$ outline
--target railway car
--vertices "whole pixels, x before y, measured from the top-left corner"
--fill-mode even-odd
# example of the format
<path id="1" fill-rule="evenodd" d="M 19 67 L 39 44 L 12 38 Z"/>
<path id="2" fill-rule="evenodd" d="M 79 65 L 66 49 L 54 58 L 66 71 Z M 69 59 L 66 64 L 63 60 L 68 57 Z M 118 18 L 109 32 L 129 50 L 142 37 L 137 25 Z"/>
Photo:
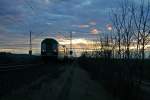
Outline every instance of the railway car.
<path id="1" fill-rule="evenodd" d="M 52 60 L 61 60 L 65 59 L 65 58 L 67 54 L 66 53 L 66 49 L 64 45 L 60 45 L 57 40 L 56 40 L 52 38 L 48 38 L 44 39 L 41 43 L 41 53 L 42 59 L 46 61 L 51 59 Z"/>

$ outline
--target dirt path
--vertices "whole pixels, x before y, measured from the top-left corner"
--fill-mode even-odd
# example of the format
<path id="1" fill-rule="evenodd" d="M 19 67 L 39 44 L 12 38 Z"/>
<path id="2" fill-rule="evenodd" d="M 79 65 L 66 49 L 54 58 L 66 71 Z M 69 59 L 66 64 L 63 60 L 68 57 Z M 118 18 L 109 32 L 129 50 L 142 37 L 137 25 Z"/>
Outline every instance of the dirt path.
<path id="1" fill-rule="evenodd" d="M 69 97 L 68 97 L 69 99 L 67 100 L 112 100 L 111 96 L 106 93 L 106 92 L 101 85 L 90 79 L 90 78 L 87 72 L 86 72 L 82 69 L 81 69 L 78 67 L 74 67 L 72 81 L 72 87 L 70 89 Z"/>
<path id="2" fill-rule="evenodd" d="M 91 80 L 87 72 L 82 69 L 78 67 L 79 66 L 75 64 L 75 65 L 70 66 L 69 73 L 67 77 L 66 75 L 66 80 L 60 93 L 59 94 L 61 95 L 59 95 L 57 100 L 113 100 L 112 98 L 99 83 L 94 82 L 96 81 Z"/>

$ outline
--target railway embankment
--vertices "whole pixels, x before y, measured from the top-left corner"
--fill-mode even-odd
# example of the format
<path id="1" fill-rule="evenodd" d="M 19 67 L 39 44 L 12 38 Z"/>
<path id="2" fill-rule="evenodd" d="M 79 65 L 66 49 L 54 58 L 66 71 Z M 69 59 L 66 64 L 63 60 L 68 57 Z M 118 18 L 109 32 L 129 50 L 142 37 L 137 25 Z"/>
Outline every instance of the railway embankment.
<path id="1" fill-rule="evenodd" d="M 41 57 L 39 56 L 32 55 L 32 56 L 25 54 L 17 54 L 3 53 L 4 54 L 0 54 L 0 68 L 2 66 L 6 66 L 20 64 L 32 64 L 35 63 L 33 64 L 41 62 Z"/>

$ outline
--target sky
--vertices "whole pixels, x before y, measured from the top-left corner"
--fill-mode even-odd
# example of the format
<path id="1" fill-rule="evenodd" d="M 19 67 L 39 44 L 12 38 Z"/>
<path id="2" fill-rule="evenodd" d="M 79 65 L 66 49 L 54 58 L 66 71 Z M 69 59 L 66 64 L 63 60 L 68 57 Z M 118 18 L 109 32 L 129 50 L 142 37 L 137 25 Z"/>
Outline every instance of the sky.
<path id="1" fill-rule="evenodd" d="M 73 34 L 73 38 L 81 43 L 94 38 L 98 37 L 93 34 L 90 33 L 96 33 L 101 32 L 106 34 L 110 31 L 107 30 L 107 26 L 111 23 L 109 15 L 111 9 L 118 8 L 118 2 L 122 1 L 120 0 L 0 0 L 0 51 L 8 51 L 16 53 L 27 53 L 29 48 L 29 33 L 31 30 L 32 34 L 33 49 L 36 53 L 40 52 L 40 42 L 45 38 L 52 37 L 58 39 L 62 38 L 66 39 L 70 36 L 70 32 L 74 33 Z M 138 4 L 139 0 L 133 0 Z"/>

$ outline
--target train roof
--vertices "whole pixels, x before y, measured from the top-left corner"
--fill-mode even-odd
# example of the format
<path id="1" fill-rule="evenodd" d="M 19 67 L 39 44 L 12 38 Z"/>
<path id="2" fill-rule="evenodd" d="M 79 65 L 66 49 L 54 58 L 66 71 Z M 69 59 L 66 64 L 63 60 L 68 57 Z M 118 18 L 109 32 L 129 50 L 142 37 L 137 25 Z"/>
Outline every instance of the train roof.
<path id="1" fill-rule="evenodd" d="M 52 38 L 48 38 L 44 39 L 41 43 L 51 44 L 52 43 L 59 44 L 58 41 Z"/>

